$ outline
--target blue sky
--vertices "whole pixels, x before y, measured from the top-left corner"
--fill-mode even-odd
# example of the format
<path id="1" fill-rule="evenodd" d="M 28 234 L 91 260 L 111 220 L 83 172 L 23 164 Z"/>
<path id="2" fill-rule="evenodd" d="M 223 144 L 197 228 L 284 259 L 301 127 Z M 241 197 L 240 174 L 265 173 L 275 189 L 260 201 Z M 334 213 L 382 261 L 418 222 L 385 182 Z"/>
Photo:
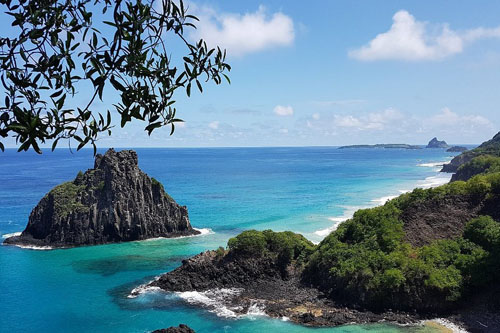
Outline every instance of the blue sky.
<path id="1" fill-rule="evenodd" d="M 232 83 L 219 86 L 208 84 L 202 94 L 195 92 L 190 99 L 181 94 L 176 97 L 179 116 L 186 121 L 171 137 L 168 129 L 159 130 L 148 137 L 140 123 L 115 128 L 111 137 L 103 137 L 98 145 L 102 147 L 269 146 L 338 145 L 368 143 L 401 143 L 424 144 L 434 136 L 452 143 L 480 143 L 500 131 L 500 15 L 500 1 L 312 1 L 284 1 L 193 1 L 189 3 L 191 12 L 200 17 L 199 29 L 188 36 L 193 40 L 202 37 L 211 44 L 226 47 L 233 70 L 230 75 Z M 82 104 L 87 92 L 83 89 L 73 102 Z M 114 101 L 109 98 L 99 104 L 98 108 L 109 108 Z M 183 52 L 174 45 L 172 54 Z"/>

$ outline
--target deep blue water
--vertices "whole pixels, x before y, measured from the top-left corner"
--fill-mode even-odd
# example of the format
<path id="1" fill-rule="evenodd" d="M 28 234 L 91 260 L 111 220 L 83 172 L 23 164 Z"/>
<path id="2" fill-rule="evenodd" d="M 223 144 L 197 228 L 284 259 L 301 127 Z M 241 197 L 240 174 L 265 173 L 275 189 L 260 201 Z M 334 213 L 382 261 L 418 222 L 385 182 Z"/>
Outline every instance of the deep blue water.
<path id="1" fill-rule="evenodd" d="M 432 163 L 450 160 L 452 155 L 440 149 L 405 150 L 375 149 L 351 149 L 341 150 L 331 147 L 296 148 L 137 149 L 140 167 L 149 175 L 161 181 L 169 194 L 181 204 L 188 206 L 191 222 L 194 227 L 211 229 L 212 233 L 202 236 L 178 239 L 163 239 L 70 249 L 42 251 L 0 245 L 0 332 L 145 332 L 186 322 L 199 332 L 259 332 L 270 330 L 277 332 L 404 332 L 430 330 L 421 328 L 402 328 L 388 325 L 348 326 L 325 329 L 310 329 L 279 320 L 253 315 L 238 319 L 222 317 L 215 313 L 186 302 L 186 298 L 160 293 L 147 293 L 135 298 L 127 298 L 132 289 L 160 274 L 178 266 L 182 259 L 208 249 L 224 246 L 229 238 L 246 229 L 290 230 L 302 233 L 315 242 L 320 241 L 332 226 L 344 217 L 348 217 L 356 208 L 377 205 L 382 197 L 397 195 L 418 186 L 428 186 L 447 180 L 438 175 Z M 50 188 L 62 182 L 73 179 L 79 171 L 93 167 L 92 151 L 84 150 L 73 154 L 64 148 L 39 155 L 8 150 L 0 155 L 0 235 L 23 231 L 30 211 Z"/>

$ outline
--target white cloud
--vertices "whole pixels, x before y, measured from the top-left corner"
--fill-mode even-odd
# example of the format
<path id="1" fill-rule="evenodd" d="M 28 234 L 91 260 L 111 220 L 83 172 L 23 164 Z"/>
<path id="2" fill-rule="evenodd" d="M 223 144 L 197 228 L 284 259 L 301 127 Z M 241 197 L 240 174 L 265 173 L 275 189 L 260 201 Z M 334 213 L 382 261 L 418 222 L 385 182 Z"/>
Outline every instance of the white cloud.
<path id="1" fill-rule="evenodd" d="M 478 28 L 462 32 L 458 32 L 450 29 L 448 24 L 440 24 L 435 33 L 431 32 L 427 29 L 428 23 L 417 21 L 408 11 L 402 10 L 395 13 L 393 17 L 393 23 L 389 31 L 379 34 L 366 45 L 360 48 L 349 52 L 349 56 L 356 59 L 364 61 L 387 60 L 405 60 L 409 61 L 438 60 L 462 52 L 466 43 L 485 38 L 500 38 L 500 27 L 490 29 L 484 28 Z"/>
<path id="2" fill-rule="evenodd" d="M 294 112 L 293 108 L 290 106 L 285 106 L 277 105 L 274 109 L 274 113 L 280 116 L 292 116 Z"/>
<path id="3" fill-rule="evenodd" d="M 453 131 L 457 130 L 467 132 L 472 132 L 477 131 L 481 129 L 492 129 L 494 126 L 492 122 L 486 118 L 482 116 L 478 115 L 460 115 L 456 113 L 451 111 L 448 107 L 445 107 L 437 114 L 433 116 L 429 119 L 427 123 L 424 123 L 423 127 L 432 128 L 438 128 L 442 130 L 449 130 Z"/>
<path id="4" fill-rule="evenodd" d="M 202 38 L 212 47 L 218 45 L 226 49 L 230 55 L 242 56 L 242 55 L 278 46 L 287 46 L 292 44 L 295 36 L 293 20 L 288 16 L 280 12 L 267 15 L 265 7 L 261 5 L 256 12 L 243 14 L 231 13 L 219 13 L 212 8 L 208 7 L 199 7 L 193 4 L 191 8 L 194 14 L 200 18 L 200 21 L 196 23 L 197 29 L 192 32 L 191 37 L 196 40 Z"/>
<path id="5" fill-rule="evenodd" d="M 313 115 L 312 113 L 312 118 L 315 120 L 319 120 L 320 118 L 320 114 L 318 113 L 314 113 Z"/>
<path id="6" fill-rule="evenodd" d="M 364 126 L 361 121 L 357 118 L 351 115 L 344 116 L 336 115 L 334 117 L 334 124 L 339 127 L 356 127 L 360 128 L 364 127 Z"/>
<path id="7" fill-rule="evenodd" d="M 389 108 L 381 112 L 365 114 L 360 116 L 346 115 L 333 115 L 333 123 L 335 127 L 354 128 L 360 130 L 382 130 L 393 125 L 397 122 L 403 120 L 404 116 L 402 113 L 392 108 Z"/>
<path id="8" fill-rule="evenodd" d="M 218 121 L 213 121 L 209 123 L 208 126 L 210 128 L 215 130 L 219 128 L 219 126 L 220 122 Z"/>
<path id="9" fill-rule="evenodd" d="M 289 130 L 286 128 L 282 128 L 278 130 L 280 131 L 279 132 L 283 134 L 288 134 Z"/>

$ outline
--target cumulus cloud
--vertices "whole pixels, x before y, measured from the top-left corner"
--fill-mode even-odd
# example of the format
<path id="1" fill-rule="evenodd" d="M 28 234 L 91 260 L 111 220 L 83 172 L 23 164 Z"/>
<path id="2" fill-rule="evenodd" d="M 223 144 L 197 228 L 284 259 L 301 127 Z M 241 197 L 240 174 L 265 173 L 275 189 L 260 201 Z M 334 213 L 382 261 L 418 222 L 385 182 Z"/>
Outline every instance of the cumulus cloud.
<path id="1" fill-rule="evenodd" d="M 427 29 L 428 23 L 417 21 L 408 11 L 402 10 L 395 13 L 393 17 L 393 23 L 389 31 L 379 34 L 366 45 L 358 49 L 353 50 L 349 52 L 349 56 L 356 59 L 364 61 L 387 60 L 405 60 L 409 61 L 438 60 L 462 52 L 466 44 L 484 38 L 500 38 L 500 27 L 494 28 L 478 28 L 462 32 L 458 32 L 449 28 L 448 24 L 440 24 L 438 28 L 431 32 L 432 29 Z"/>
<path id="2" fill-rule="evenodd" d="M 273 109 L 274 113 L 280 116 L 292 116 L 294 112 L 293 108 L 290 106 L 284 106 L 278 105 Z"/>
<path id="3" fill-rule="evenodd" d="M 371 113 L 359 116 L 347 115 L 334 115 L 333 124 L 337 127 L 350 128 L 354 128 L 360 130 L 382 130 L 392 125 L 398 121 L 403 120 L 404 116 L 402 113 L 394 109 L 390 108 L 381 112 L 375 113 Z"/>
<path id="4" fill-rule="evenodd" d="M 268 14 L 265 7 L 261 5 L 256 12 L 242 14 L 234 13 L 220 13 L 209 7 L 198 7 L 192 3 L 191 8 L 194 14 L 200 18 L 200 21 L 196 23 L 197 29 L 192 32 L 191 37 L 195 40 L 202 38 L 212 47 L 218 45 L 226 49 L 230 55 L 241 56 L 250 53 L 255 52 L 274 47 L 287 46 L 292 44 L 295 36 L 293 20 L 288 16 L 280 12 L 276 12 L 272 14 Z"/>
<path id="5" fill-rule="evenodd" d="M 445 107 L 437 114 L 433 116 L 425 123 L 423 125 L 424 128 L 438 128 L 444 130 L 454 131 L 458 129 L 465 132 L 474 132 L 483 129 L 492 129 L 494 126 L 492 122 L 488 119 L 482 116 L 478 115 L 460 115 L 452 111 L 447 107 Z"/>
<path id="6" fill-rule="evenodd" d="M 218 121 L 213 121 L 209 123 L 208 126 L 210 128 L 215 130 L 219 128 L 219 126 L 220 122 Z"/>

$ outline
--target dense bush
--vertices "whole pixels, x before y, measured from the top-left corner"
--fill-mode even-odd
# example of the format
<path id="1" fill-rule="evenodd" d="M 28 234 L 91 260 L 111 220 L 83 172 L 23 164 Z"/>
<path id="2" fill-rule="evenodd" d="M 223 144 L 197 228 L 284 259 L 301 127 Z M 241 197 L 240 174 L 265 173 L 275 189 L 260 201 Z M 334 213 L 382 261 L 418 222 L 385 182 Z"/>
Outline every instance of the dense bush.
<path id="1" fill-rule="evenodd" d="M 500 224 L 488 216 L 482 216 L 469 221 L 461 238 L 436 240 L 424 246 L 414 247 L 406 242 L 401 215 L 411 206 L 435 202 L 442 199 L 467 201 L 474 205 L 493 207 L 492 214 L 496 211 L 500 200 L 500 172 L 476 175 L 467 181 L 457 181 L 432 189 L 417 189 L 388 202 L 383 206 L 357 211 L 352 218 L 342 223 L 316 247 L 302 236 L 291 232 L 281 232 L 248 230 L 228 241 L 229 252 L 255 256 L 268 256 L 274 258 L 279 268 L 285 269 L 291 262 L 304 267 L 303 280 L 317 286 L 338 302 L 379 310 L 390 308 L 403 310 L 438 311 L 453 307 L 465 296 L 472 292 L 485 289 L 500 278 Z"/>
<path id="2" fill-rule="evenodd" d="M 320 243 L 308 261 L 304 275 L 306 280 L 330 292 L 334 299 L 378 309 L 386 308 L 415 309 L 434 311 L 452 306 L 473 287 L 484 286 L 494 277 L 500 277 L 500 224 L 489 217 L 481 217 L 468 222 L 463 237 L 456 239 L 437 240 L 427 245 L 415 248 L 404 242 L 403 222 L 400 218 L 401 212 L 416 202 L 441 199 L 447 196 L 459 196 L 472 200 L 497 200 L 494 194 L 500 192 L 500 173 L 475 176 L 466 182 L 455 182 L 433 189 L 417 189 L 379 207 L 357 211 L 351 219 L 343 223 Z"/>
<path id="3" fill-rule="evenodd" d="M 458 168 L 457 173 L 453 176 L 453 180 L 467 180 L 476 175 L 484 173 L 489 173 L 500 172 L 500 157 L 496 156 L 488 155 L 481 155 L 474 158 L 470 161 L 462 165 Z"/>
<path id="4" fill-rule="evenodd" d="M 293 261 L 297 261 L 298 263 L 302 263 L 307 259 L 314 249 L 314 244 L 309 241 L 303 236 L 289 231 L 281 232 L 274 232 L 270 230 L 259 231 L 253 230 L 244 231 L 234 238 L 229 239 L 228 244 L 229 250 L 243 255 L 262 256 L 267 255 L 275 257 L 279 266 L 284 268 Z"/>

